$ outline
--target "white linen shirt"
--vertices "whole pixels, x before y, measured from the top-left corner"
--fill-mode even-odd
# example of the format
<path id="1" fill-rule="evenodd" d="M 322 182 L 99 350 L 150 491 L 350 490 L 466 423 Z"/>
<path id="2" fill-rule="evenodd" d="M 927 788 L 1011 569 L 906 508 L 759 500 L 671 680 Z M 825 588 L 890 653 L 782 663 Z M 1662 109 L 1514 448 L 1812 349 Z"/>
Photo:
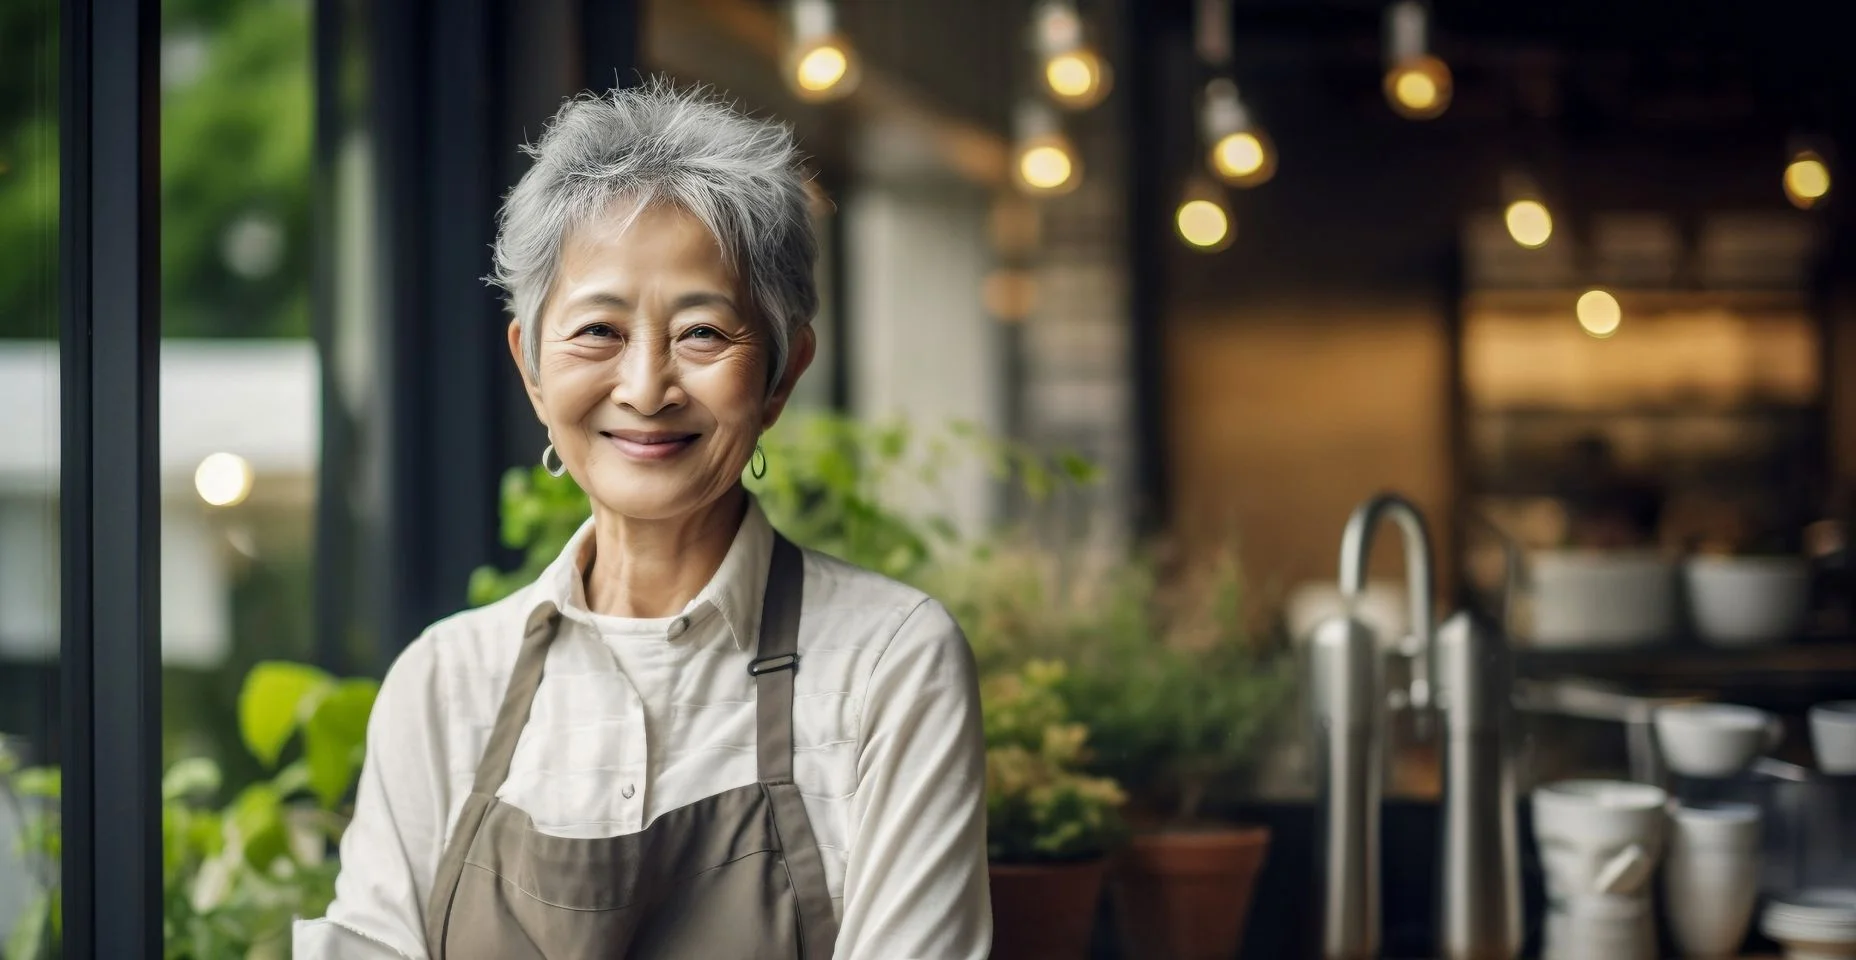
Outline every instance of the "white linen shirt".
<path id="1" fill-rule="evenodd" d="M 534 704 L 498 798 L 527 812 L 541 832 L 581 839 L 636 833 L 663 813 L 757 780 L 755 687 L 746 667 L 754 657 L 774 530 L 751 495 L 744 520 L 716 576 L 678 616 L 662 619 L 614 618 L 587 611 L 582 574 L 593 543 L 589 520 L 536 582 L 502 601 L 438 621 L 405 650 L 388 670 L 371 716 L 353 820 L 341 841 L 336 896 L 323 919 L 295 923 L 293 952 L 297 960 L 425 959 L 424 914 L 443 849 L 470 790 L 532 612 L 547 601 L 563 612 Z M 807 549 L 794 702 L 794 776 L 815 833 L 840 926 L 836 960 L 985 960 L 991 948 L 991 924 L 985 845 L 984 750 L 975 665 L 963 633 L 943 606 L 915 589 Z"/>

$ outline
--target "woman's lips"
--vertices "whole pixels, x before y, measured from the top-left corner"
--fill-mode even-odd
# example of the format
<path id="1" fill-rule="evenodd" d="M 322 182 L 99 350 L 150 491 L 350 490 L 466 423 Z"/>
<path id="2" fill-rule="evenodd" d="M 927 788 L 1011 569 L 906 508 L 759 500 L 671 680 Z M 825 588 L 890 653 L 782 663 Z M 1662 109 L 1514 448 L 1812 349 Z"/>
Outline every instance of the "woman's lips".
<path id="1" fill-rule="evenodd" d="M 687 433 L 651 433 L 619 431 L 602 434 L 624 455 L 634 460 L 655 461 L 673 457 L 690 447 L 700 435 Z"/>

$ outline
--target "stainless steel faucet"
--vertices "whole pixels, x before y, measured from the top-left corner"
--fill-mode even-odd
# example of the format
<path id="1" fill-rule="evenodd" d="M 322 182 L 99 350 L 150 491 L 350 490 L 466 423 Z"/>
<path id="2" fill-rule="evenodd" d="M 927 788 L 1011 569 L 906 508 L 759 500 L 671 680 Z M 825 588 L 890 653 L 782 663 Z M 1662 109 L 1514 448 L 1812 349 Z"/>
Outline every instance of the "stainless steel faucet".
<path id="1" fill-rule="evenodd" d="M 1445 960 L 1509 959 L 1519 952 L 1521 935 L 1507 647 L 1500 628 L 1463 610 L 1434 631 L 1432 558 L 1426 523 L 1420 510 L 1396 494 L 1382 493 L 1360 504 L 1350 516 L 1343 538 L 1340 575 L 1344 612 L 1316 626 L 1307 646 L 1319 812 L 1317 835 L 1323 886 L 1321 956 L 1326 960 L 1373 960 L 1381 950 L 1380 829 L 1388 714 L 1393 709 L 1412 709 L 1422 736 L 1441 716 L 1445 775 L 1442 805 L 1442 858 L 1438 950 Z M 1395 691 L 1387 682 L 1387 651 L 1356 610 L 1364 590 L 1374 531 L 1389 516 L 1403 532 L 1411 630 L 1391 651 L 1412 661 L 1407 685 Z"/>

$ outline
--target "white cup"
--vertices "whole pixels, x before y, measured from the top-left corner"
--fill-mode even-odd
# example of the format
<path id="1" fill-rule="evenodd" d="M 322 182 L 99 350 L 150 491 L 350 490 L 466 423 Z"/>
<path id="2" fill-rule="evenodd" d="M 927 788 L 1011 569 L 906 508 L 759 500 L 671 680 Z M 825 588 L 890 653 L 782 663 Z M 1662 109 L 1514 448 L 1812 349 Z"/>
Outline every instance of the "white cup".
<path id="1" fill-rule="evenodd" d="M 1669 845 L 1662 873 L 1666 907 L 1672 936 L 1685 959 L 1736 957 L 1751 921 L 1759 894 L 1761 819 L 1759 807 L 1751 804 L 1724 803 L 1677 806 L 1672 812 Z"/>
<path id="2" fill-rule="evenodd" d="M 1692 777 L 1720 778 L 1733 776 L 1745 770 L 1761 755 L 1777 746 L 1783 736 L 1783 727 L 1777 717 L 1755 708 L 1731 704 L 1695 703 L 1663 706 L 1655 710 L 1653 721 L 1664 764 L 1671 772 Z"/>
<path id="3" fill-rule="evenodd" d="M 1604 892 L 1626 896 L 1641 892 L 1660 857 L 1667 829 L 1666 792 L 1651 785 L 1625 781 L 1567 780 L 1540 786 L 1532 794 L 1534 832 L 1540 853 L 1550 898 L 1566 899 Z"/>
<path id="4" fill-rule="evenodd" d="M 1600 895 L 1587 895 L 1564 900 L 1549 910 L 1543 934 L 1543 960 L 1655 960 L 1655 930 L 1648 899 L 1640 896 L 1623 897 Z"/>
<path id="5" fill-rule="evenodd" d="M 1856 774 L 1856 701 L 1841 701 L 1818 704 L 1810 709 L 1809 718 L 1814 751 L 1819 770 L 1824 773 L 1838 775 Z"/>

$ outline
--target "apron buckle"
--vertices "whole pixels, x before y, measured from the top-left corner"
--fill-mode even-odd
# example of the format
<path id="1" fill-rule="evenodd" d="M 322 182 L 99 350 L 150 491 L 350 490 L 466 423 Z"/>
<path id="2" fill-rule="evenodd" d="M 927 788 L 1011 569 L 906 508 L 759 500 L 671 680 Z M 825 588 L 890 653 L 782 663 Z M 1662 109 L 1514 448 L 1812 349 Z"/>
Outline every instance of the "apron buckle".
<path id="1" fill-rule="evenodd" d="M 796 670 L 799 660 L 799 655 L 795 652 L 757 659 L 750 663 L 748 669 L 749 674 L 756 677 L 768 673 L 789 669 Z"/>

